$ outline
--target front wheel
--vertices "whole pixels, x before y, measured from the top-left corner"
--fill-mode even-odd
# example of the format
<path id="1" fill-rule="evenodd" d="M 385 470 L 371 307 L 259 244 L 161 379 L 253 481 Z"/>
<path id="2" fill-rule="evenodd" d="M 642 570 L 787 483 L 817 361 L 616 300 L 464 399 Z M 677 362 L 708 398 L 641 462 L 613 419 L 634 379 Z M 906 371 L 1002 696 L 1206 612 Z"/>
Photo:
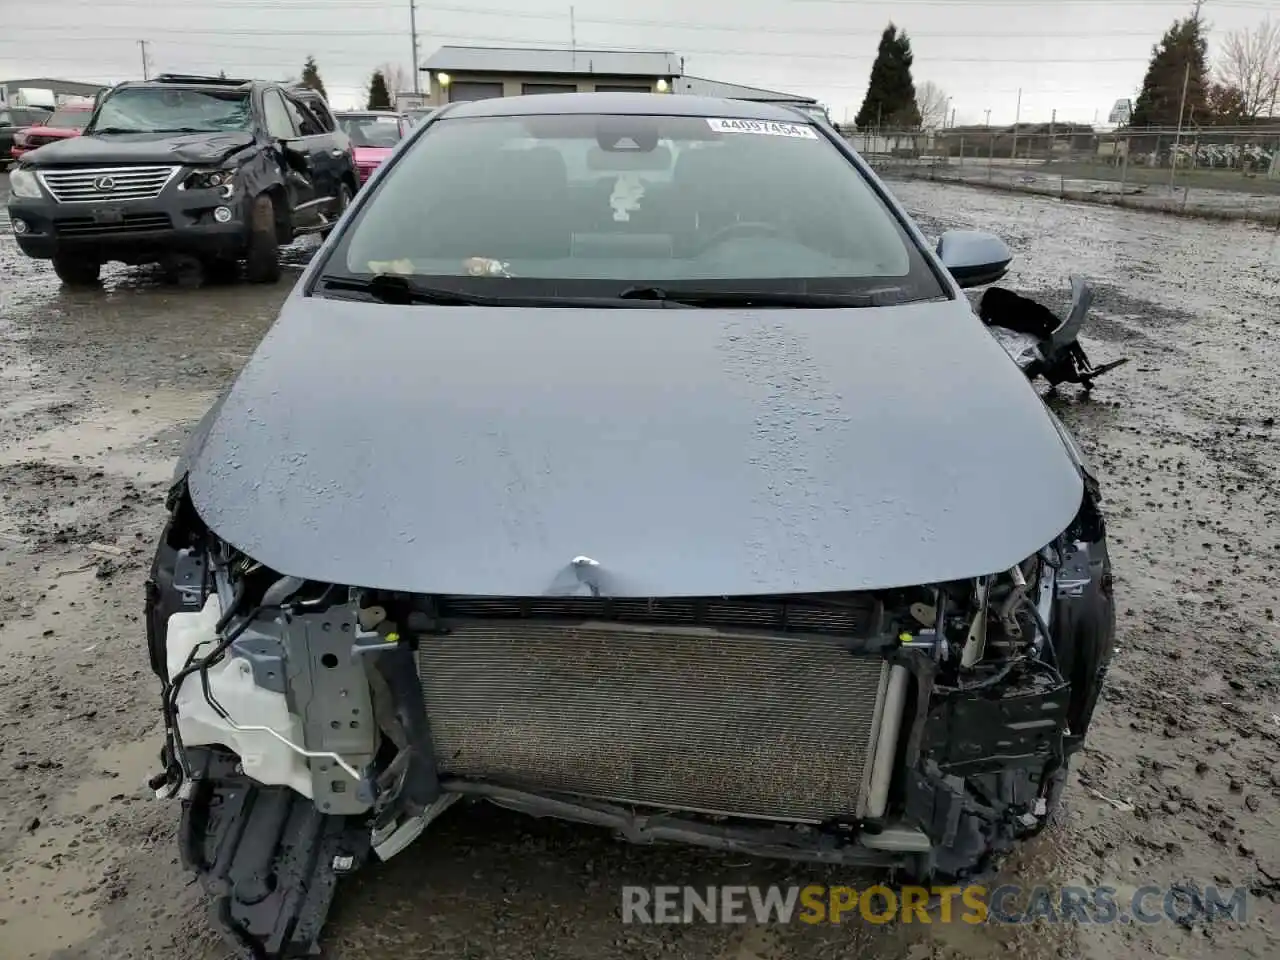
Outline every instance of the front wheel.
<path id="1" fill-rule="evenodd" d="M 253 203 L 250 221 L 250 235 L 246 258 L 246 277 L 252 283 L 275 283 L 281 275 L 279 260 L 279 241 L 276 227 L 274 202 L 269 195 L 260 195 Z"/>
<path id="2" fill-rule="evenodd" d="M 97 261 L 61 256 L 55 256 L 52 261 L 54 270 L 61 281 L 68 287 L 87 287 L 97 284 L 100 276 L 101 264 Z"/>

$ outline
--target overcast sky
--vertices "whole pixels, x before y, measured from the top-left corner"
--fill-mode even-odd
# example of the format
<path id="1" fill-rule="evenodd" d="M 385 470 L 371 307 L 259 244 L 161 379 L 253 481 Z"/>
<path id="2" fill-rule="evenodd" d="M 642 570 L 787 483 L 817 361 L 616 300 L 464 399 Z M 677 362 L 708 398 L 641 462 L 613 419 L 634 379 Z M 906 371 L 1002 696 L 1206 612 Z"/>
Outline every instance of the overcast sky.
<path id="1" fill-rule="evenodd" d="M 857 113 L 881 31 L 890 19 L 909 32 L 915 52 L 915 83 L 932 80 L 951 95 L 957 123 L 1001 123 L 1013 122 L 1021 88 L 1021 119 L 1046 122 L 1055 109 L 1060 120 L 1104 123 L 1115 99 L 1136 95 L 1152 45 L 1174 18 L 1188 14 L 1194 5 L 1184 0 L 705 0 L 650 0 L 642 5 L 619 0 L 572 0 L 578 47 L 667 49 L 684 56 L 687 74 L 811 95 L 826 103 L 838 122 Z M 216 72 L 266 78 L 296 77 L 308 52 L 315 55 L 331 99 L 340 107 L 359 105 L 371 71 L 385 61 L 410 71 L 409 0 L 165 0 L 163 5 L 135 0 L 0 0 L 0 80 L 33 76 L 100 81 L 128 80 L 142 75 L 140 40 L 146 40 L 150 72 Z M 416 6 L 421 59 L 443 44 L 569 46 L 570 0 L 455 0 Z M 1211 59 L 1227 31 L 1253 25 L 1280 8 L 1280 0 L 1206 0 L 1202 14 L 1210 25 Z"/>

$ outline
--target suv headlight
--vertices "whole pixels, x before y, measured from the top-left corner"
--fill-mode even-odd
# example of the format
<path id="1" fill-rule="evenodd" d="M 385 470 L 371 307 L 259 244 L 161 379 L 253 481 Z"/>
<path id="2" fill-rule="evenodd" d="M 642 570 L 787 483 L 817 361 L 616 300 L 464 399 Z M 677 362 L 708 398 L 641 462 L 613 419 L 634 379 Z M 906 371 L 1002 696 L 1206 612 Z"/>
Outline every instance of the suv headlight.
<path id="1" fill-rule="evenodd" d="M 187 174 L 182 185 L 184 189 L 212 189 L 231 186 L 234 175 L 234 171 L 221 169 L 196 169 Z"/>
<path id="2" fill-rule="evenodd" d="M 10 190 L 13 196 L 20 198 L 39 199 L 42 195 L 36 175 L 29 169 L 17 168 L 10 173 Z"/>

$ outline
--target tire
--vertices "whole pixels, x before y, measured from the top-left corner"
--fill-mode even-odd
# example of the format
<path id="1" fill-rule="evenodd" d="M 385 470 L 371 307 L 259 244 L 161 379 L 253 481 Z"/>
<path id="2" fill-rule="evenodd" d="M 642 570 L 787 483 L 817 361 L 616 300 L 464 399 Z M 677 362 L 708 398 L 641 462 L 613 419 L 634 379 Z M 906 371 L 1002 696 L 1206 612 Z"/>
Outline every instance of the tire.
<path id="1" fill-rule="evenodd" d="M 193 257 L 187 256 L 174 259 L 165 265 L 164 270 L 166 281 L 185 289 L 198 289 L 204 285 L 206 274 L 205 266 L 203 262 Z"/>
<path id="2" fill-rule="evenodd" d="M 332 215 L 332 223 L 336 224 L 348 207 L 352 199 L 352 191 L 347 183 L 343 182 L 340 186 L 340 190 L 336 207 Z M 332 225 L 322 230 L 320 234 L 322 238 L 327 238 L 332 231 L 333 227 Z"/>
<path id="3" fill-rule="evenodd" d="M 274 200 L 264 193 L 255 199 L 251 210 L 249 243 L 246 254 L 246 277 L 252 283 L 276 283 L 280 277 L 281 273 L 279 261 L 279 242 L 276 225 Z"/>
<path id="4" fill-rule="evenodd" d="M 55 272 L 64 285 L 71 287 L 88 287 L 96 285 L 99 281 L 101 266 L 100 262 L 63 256 L 54 256 L 52 263 Z"/>
<path id="5" fill-rule="evenodd" d="M 238 276 L 239 269 L 238 262 L 232 258 L 210 258 L 204 262 L 204 271 L 207 282 L 215 284 L 228 284 L 233 282 Z"/>

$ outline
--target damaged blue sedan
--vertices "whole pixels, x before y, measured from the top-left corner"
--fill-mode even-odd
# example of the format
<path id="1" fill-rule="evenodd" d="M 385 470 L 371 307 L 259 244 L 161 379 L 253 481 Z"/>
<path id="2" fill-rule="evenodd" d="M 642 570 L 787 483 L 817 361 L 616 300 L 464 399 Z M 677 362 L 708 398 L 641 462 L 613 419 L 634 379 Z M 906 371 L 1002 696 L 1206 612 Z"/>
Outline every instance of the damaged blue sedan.
<path id="1" fill-rule="evenodd" d="M 261 958 L 313 953 L 340 878 L 372 859 L 431 854 L 411 845 L 457 800 L 476 801 L 611 829 L 627 841 L 684 843 L 753 855 L 902 870 L 920 878 L 969 878 L 1049 821 L 1090 724 L 1114 640 L 1112 579 L 1097 483 L 1072 439 L 971 307 L 962 289 L 999 280 L 1012 256 L 997 237 L 955 230 L 932 248 L 886 188 L 828 124 L 784 107 L 672 95 L 584 94 L 497 99 L 445 107 L 416 129 L 363 190 L 308 268 L 244 370 L 196 428 L 177 470 L 146 599 L 149 651 L 161 685 L 166 738 L 154 789 L 182 802 L 181 856 L 212 893 L 217 918 L 235 944 Z"/>

